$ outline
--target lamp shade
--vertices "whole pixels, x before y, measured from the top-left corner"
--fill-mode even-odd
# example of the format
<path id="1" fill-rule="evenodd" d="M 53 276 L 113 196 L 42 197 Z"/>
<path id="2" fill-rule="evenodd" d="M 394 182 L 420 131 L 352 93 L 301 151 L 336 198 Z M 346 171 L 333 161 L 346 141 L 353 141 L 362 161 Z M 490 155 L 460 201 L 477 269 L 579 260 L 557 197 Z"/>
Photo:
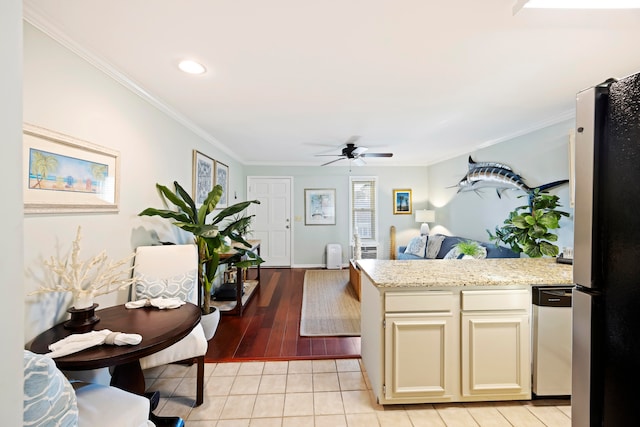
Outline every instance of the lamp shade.
<path id="1" fill-rule="evenodd" d="M 423 223 L 434 222 L 435 220 L 435 211 L 433 210 L 429 210 L 423 209 L 425 210 L 416 210 L 415 217 L 415 221 L 418 222 Z"/>

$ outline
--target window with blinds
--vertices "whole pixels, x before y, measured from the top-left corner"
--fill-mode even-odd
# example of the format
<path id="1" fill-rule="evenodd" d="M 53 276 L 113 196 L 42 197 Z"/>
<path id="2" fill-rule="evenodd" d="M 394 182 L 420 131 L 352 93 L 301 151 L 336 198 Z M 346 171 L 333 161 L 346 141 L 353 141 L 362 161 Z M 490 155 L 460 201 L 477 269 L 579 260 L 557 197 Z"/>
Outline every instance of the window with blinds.
<path id="1" fill-rule="evenodd" d="M 351 235 L 357 233 L 361 240 L 376 240 L 377 236 L 377 216 L 376 212 L 377 184 L 377 177 L 350 177 L 351 199 Z"/>

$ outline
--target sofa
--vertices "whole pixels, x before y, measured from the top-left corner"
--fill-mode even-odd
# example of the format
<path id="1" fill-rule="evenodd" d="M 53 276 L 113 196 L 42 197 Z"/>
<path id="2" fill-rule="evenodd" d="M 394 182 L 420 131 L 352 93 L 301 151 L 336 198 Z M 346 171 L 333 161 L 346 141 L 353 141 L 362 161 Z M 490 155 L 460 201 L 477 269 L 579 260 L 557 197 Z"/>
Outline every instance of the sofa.
<path id="1" fill-rule="evenodd" d="M 396 259 L 401 260 L 440 259 L 453 258 L 459 258 L 454 246 L 461 242 L 468 241 L 474 241 L 483 247 L 483 255 L 478 258 L 520 258 L 519 254 L 506 247 L 498 246 L 493 243 L 488 243 L 457 236 L 448 236 L 440 234 L 425 236 L 419 236 L 411 240 L 408 245 L 398 247 Z M 409 251 L 406 250 L 409 246 Z"/>

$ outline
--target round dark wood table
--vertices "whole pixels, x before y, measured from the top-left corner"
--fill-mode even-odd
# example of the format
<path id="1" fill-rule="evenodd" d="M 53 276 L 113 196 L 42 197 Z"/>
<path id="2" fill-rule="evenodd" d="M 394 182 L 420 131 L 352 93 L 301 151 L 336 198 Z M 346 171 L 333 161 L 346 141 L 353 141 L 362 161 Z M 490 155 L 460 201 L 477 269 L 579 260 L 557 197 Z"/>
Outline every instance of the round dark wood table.
<path id="1" fill-rule="evenodd" d="M 102 345 L 93 347 L 71 354 L 53 359 L 58 368 L 65 370 L 87 370 L 113 366 L 111 385 L 143 396 L 145 389 L 144 377 L 140 366 L 139 359 L 165 349 L 186 336 L 200 321 L 201 310 L 196 306 L 188 302 L 179 308 L 162 310 L 152 307 L 129 309 L 122 305 L 97 310 L 96 315 L 101 319 L 94 325 L 93 330 L 109 329 L 113 332 L 136 334 L 143 336 L 139 345 Z M 49 352 L 48 346 L 72 334 L 62 323 L 45 331 L 36 337 L 30 346 L 30 350 L 35 353 L 44 354 Z"/>

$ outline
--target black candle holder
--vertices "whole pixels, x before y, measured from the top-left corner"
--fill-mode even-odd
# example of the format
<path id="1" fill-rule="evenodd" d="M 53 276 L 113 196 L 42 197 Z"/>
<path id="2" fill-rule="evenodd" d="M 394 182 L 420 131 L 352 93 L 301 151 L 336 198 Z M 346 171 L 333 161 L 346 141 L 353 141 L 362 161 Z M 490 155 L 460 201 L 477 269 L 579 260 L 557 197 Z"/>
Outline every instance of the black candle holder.
<path id="1" fill-rule="evenodd" d="M 71 314 L 70 319 L 64 323 L 64 328 L 76 333 L 84 333 L 92 330 L 94 325 L 101 319 L 95 314 L 95 310 L 99 305 L 95 303 L 90 307 L 78 309 L 72 307 L 66 310 Z"/>

